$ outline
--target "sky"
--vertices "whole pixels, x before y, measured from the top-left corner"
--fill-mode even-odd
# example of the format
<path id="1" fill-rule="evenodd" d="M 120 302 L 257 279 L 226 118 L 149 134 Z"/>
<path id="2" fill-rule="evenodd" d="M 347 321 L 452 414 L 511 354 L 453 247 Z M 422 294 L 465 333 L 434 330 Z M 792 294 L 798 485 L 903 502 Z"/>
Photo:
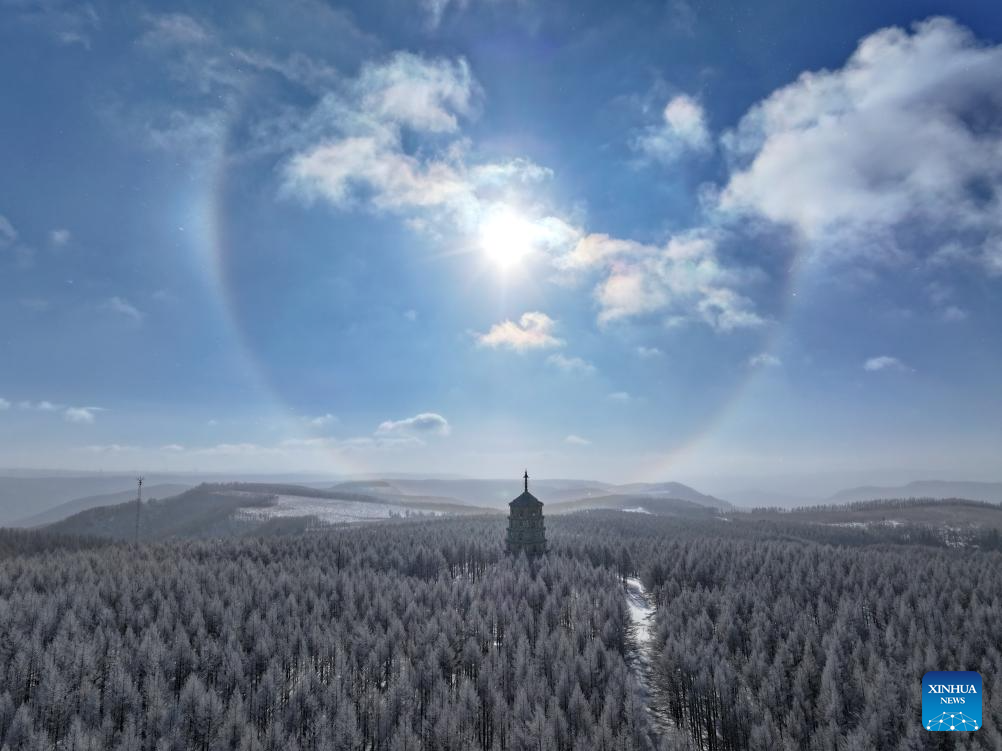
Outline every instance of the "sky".
<path id="1" fill-rule="evenodd" d="M 537 475 L 626 481 L 877 473 L 898 477 L 1002 480 L 1002 11 L 996 2 L 620 2 L 513 0 L 371 0 L 353 5 L 309 0 L 167 3 L 0 1 L 0 466 L 102 470 L 368 473 L 399 472 L 519 478 L 525 465 Z"/>

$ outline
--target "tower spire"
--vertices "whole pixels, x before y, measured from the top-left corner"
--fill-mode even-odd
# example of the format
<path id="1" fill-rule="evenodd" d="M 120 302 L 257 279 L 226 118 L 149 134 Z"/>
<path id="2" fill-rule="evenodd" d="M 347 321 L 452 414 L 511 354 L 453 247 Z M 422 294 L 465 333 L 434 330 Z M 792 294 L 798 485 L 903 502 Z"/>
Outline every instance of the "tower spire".
<path id="1" fill-rule="evenodd" d="M 529 477 L 526 469 L 524 473 L 524 486 L 525 492 L 528 492 L 528 481 Z"/>

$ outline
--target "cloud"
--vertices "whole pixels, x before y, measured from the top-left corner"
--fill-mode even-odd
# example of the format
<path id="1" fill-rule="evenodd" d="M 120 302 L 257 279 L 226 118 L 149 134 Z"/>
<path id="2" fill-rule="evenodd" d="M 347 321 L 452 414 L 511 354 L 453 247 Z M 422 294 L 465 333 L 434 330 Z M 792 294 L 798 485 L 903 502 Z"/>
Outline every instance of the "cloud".
<path id="1" fill-rule="evenodd" d="M 136 446 L 113 443 L 113 444 L 90 445 L 83 447 L 83 451 L 102 454 L 118 454 L 135 452 L 141 450 Z"/>
<path id="2" fill-rule="evenodd" d="M 915 24 L 910 32 L 896 26 L 882 29 L 864 38 L 842 68 L 805 73 L 752 108 L 723 140 L 736 167 L 719 197 L 720 210 L 761 217 L 792 228 L 819 257 L 834 259 L 862 258 L 885 263 L 930 259 L 940 247 L 955 242 L 952 262 L 976 262 L 993 274 L 1002 274 L 994 250 L 1002 240 L 1002 46 L 979 43 L 969 30 L 946 18 L 935 18 Z"/>
<path id="3" fill-rule="evenodd" d="M 587 446 L 591 445 L 591 441 L 587 439 L 574 434 L 570 434 L 564 439 L 566 443 L 573 445 L 580 446 Z"/>
<path id="4" fill-rule="evenodd" d="M 637 355 L 643 359 L 651 359 L 659 357 L 663 354 L 661 350 L 655 347 L 649 347 L 641 345 L 636 348 Z"/>
<path id="5" fill-rule="evenodd" d="M 417 320 L 418 314 L 416 310 L 412 309 L 408 309 L 403 314 L 405 318 L 409 321 L 413 322 Z"/>
<path id="6" fill-rule="evenodd" d="M 180 453 L 185 451 L 185 447 L 180 444 L 173 443 L 161 446 L 159 450 L 172 453 Z"/>
<path id="7" fill-rule="evenodd" d="M 26 401 L 20 401 L 17 406 L 21 409 L 41 411 L 56 411 L 62 408 L 58 405 L 46 400 L 36 402 Z"/>
<path id="8" fill-rule="evenodd" d="M 472 148 L 460 129 L 478 113 L 482 92 L 465 60 L 437 59 L 400 51 L 379 62 L 365 64 L 359 74 L 322 98 L 301 124 L 291 125 L 293 153 L 282 165 L 284 195 L 329 203 L 342 210 L 361 208 L 400 215 L 412 229 L 436 236 L 449 236 L 458 244 L 484 245 L 484 233 L 494 222 L 517 227 L 526 252 L 543 253 L 557 272 L 552 280 L 571 285 L 588 275 L 599 277 L 594 294 L 599 303 L 599 323 L 655 314 L 704 322 L 720 332 L 764 324 L 751 300 L 735 289 L 741 274 L 723 267 L 712 231 L 699 229 L 670 238 L 662 247 L 599 233 L 588 233 L 577 224 L 550 211 L 533 190 L 551 171 L 523 158 L 484 162 L 471 157 Z M 686 148 L 703 148 L 708 141 L 701 108 L 691 97 L 675 97 L 665 109 L 665 125 Z M 545 327 L 529 323 L 504 322 L 478 338 L 482 345 L 524 349 L 562 345 Z"/>
<path id="9" fill-rule="evenodd" d="M 146 17 L 148 27 L 138 41 L 140 45 L 155 48 L 165 48 L 197 46 L 206 44 L 214 40 L 214 36 L 207 26 L 191 16 L 181 13 L 167 13 L 158 15 L 151 14 Z"/>
<path id="10" fill-rule="evenodd" d="M 712 142 L 706 122 L 705 112 L 700 104 L 690 96 L 678 95 L 669 101 L 662 112 L 662 122 L 654 126 L 649 126 L 631 142 L 632 147 L 652 159 L 666 163 L 676 160 L 686 152 L 705 152 L 711 150 Z"/>
<path id="11" fill-rule="evenodd" d="M 66 229 L 52 229 L 49 234 L 49 238 L 50 244 L 54 247 L 62 247 L 66 245 L 70 242 L 72 236 L 70 230 Z"/>
<path id="12" fill-rule="evenodd" d="M 127 300 L 121 297 L 115 296 L 105 301 L 102 305 L 102 309 L 121 315 L 131 320 L 137 325 L 143 322 L 144 314 Z"/>
<path id="13" fill-rule="evenodd" d="M 293 132 L 288 142 L 294 153 L 284 163 L 282 193 L 309 201 L 323 200 L 343 210 L 358 206 L 403 216 L 411 228 L 438 233 L 450 232 L 473 238 L 484 219 L 504 206 L 504 190 L 522 188 L 548 178 L 551 172 L 522 157 L 490 162 L 471 158 L 469 141 L 461 136 L 461 125 L 475 117 L 483 94 L 465 59 L 428 58 L 399 51 L 380 62 L 365 63 L 357 78 L 344 80 L 336 90 L 322 97 L 309 115 L 279 130 Z M 527 218 L 543 246 L 561 222 L 552 216 Z"/>
<path id="14" fill-rule="evenodd" d="M 630 402 L 634 398 L 627 392 L 621 391 L 609 393 L 607 398 L 612 401 L 620 403 L 626 403 Z"/>
<path id="15" fill-rule="evenodd" d="M 0 411 L 5 411 L 9 409 L 11 405 L 9 401 L 3 398 L 0 398 Z"/>
<path id="16" fill-rule="evenodd" d="M 607 234 L 595 233 L 580 237 L 571 251 L 557 257 L 554 264 L 560 269 L 582 269 L 593 268 L 610 262 L 619 257 L 634 257 L 651 255 L 657 252 L 655 248 L 630 240 L 611 237 Z"/>
<path id="17" fill-rule="evenodd" d="M 420 414 L 400 420 L 391 420 L 385 421 L 379 425 L 376 431 L 376 436 L 383 436 L 399 434 L 417 436 L 430 435 L 447 436 L 451 432 L 451 428 L 447 420 L 439 414 L 430 412 Z"/>
<path id="18" fill-rule="evenodd" d="M 306 417 L 305 419 L 308 425 L 314 428 L 322 428 L 327 427 L 337 422 L 338 418 L 334 415 L 330 413 L 324 414 L 312 417 Z"/>
<path id="19" fill-rule="evenodd" d="M 13 9 L 21 22 L 42 30 L 61 44 L 67 45 L 78 44 L 88 51 L 91 47 L 93 35 L 101 28 L 100 18 L 92 4 L 75 0 L 22 0 L 8 4 Z"/>
<path id="20" fill-rule="evenodd" d="M 90 407 L 67 407 L 63 413 L 65 421 L 82 424 L 93 424 L 97 413 L 105 410 L 100 407 L 88 406 Z"/>
<path id="21" fill-rule="evenodd" d="M 731 289 L 743 281 L 741 273 L 724 267 L 718 257 L 716 236 L 701 230 L 673 236 L 663 248 L 640 246 L 635 253 L 610 264 L 608 273 L 595 290 L 595 296 L 600 308 L 598 319 L 601 324 L 640 316 L 662 315 L 666 321 L 699 320 L 721 332 L 762 326 L 766 321 L 755 311 L 753 301 Z"/>
<path id="22" fill-rule="evenodd" d="M 865 361 L 863 365 L 863 369 L 869 372 L 876 372 L 888 370 L 905 371 L 910 370 L 902 361 L 895 357 L 884 355 L 870 358 Z"/>
<path id="23" fill-rule="evenodd" d="M 595 366 L 581 358 L 573 356 L 566 356 L 561 353 L 554 353 L 547 358 L 547 363 L 566 373 L 594 374 L 596 370 Z"/>
<path id="24" fill-rule="evenodd" d="M 782 365 L 780 358 L 768 353 L 760 353 L 751 357 L 748 362 L 749 366 L 753 368 L 766 367 L 778 367 Z"/>
<path id="25" fill-rule="evenodd" d="M 509 348 L 521 353 L 531 349 L 542 349 L 562 347 L 566 343 L 553 334 L 556 322 L 543 312 L 527 312 L 522 315 L 517 323 L 509 320 L 493 325 L 488 332 L 477 336 L 477 345 L 494 348 Z"/>
<path id="26" fill-rule="evenodd" d="M 18 234 L 11 222 L 4 216 L 0 214 L 0 247 L 7 247 L 11 245 L 16 241 Z"/>
<path id="27" fill-rule="evenodd" d="M 951 322 L 959 322 L 968 319 L 968 312 L 960 307 L 951 305 L 945 308 L 941 314 L 944 321 Z"/>
<path id="28" fill-rule="evenodd" d="M 460 10 L 464 10 L 478 0 L 420 0 L 420 4 L 427 14 L 427 23 L 429 28 L 433 30 L 439 26 L 445 13 L 450 7 L 454 7 Z M 508 4 L 517 6 L 524 4 L 528 0 L 507 0 Z M 490 0 L 495 5 L 500 5 L 505 0 Z"/>

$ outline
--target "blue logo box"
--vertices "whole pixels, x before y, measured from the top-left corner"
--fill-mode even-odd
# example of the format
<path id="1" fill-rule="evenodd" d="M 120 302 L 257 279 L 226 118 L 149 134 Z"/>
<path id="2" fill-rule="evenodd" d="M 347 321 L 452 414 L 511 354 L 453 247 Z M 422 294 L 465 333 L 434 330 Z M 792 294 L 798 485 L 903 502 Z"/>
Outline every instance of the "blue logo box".
<path id="1" fill-rule="evenodd" d="M 980 729 L 982 725 L 982 679 L 979 673 L 971 671 L 929 671 L 923 677 L 922 724 L 925 729 L 932 731 L 972 731 Z"/>

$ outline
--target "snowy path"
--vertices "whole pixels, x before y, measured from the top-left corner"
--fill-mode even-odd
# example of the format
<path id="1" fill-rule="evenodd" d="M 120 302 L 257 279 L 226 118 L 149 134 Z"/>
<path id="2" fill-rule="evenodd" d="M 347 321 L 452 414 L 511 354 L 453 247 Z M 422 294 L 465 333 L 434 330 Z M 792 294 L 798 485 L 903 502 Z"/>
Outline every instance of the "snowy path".
<path id="1" fill-rule="evenodd" d="M 633 576 L 625 581 L 625 595 L 630 617 L 634 627 L 636 650 L 631 666 L 648 710 L 659 733 L 663 736 L 667 735 L 674 736 L 674 728 L 657 705 L 657 698 L 652 690 L 651 681 L 651 668 L 653 625 L 655 614 L 655 608 L 641 581 Z"/>

